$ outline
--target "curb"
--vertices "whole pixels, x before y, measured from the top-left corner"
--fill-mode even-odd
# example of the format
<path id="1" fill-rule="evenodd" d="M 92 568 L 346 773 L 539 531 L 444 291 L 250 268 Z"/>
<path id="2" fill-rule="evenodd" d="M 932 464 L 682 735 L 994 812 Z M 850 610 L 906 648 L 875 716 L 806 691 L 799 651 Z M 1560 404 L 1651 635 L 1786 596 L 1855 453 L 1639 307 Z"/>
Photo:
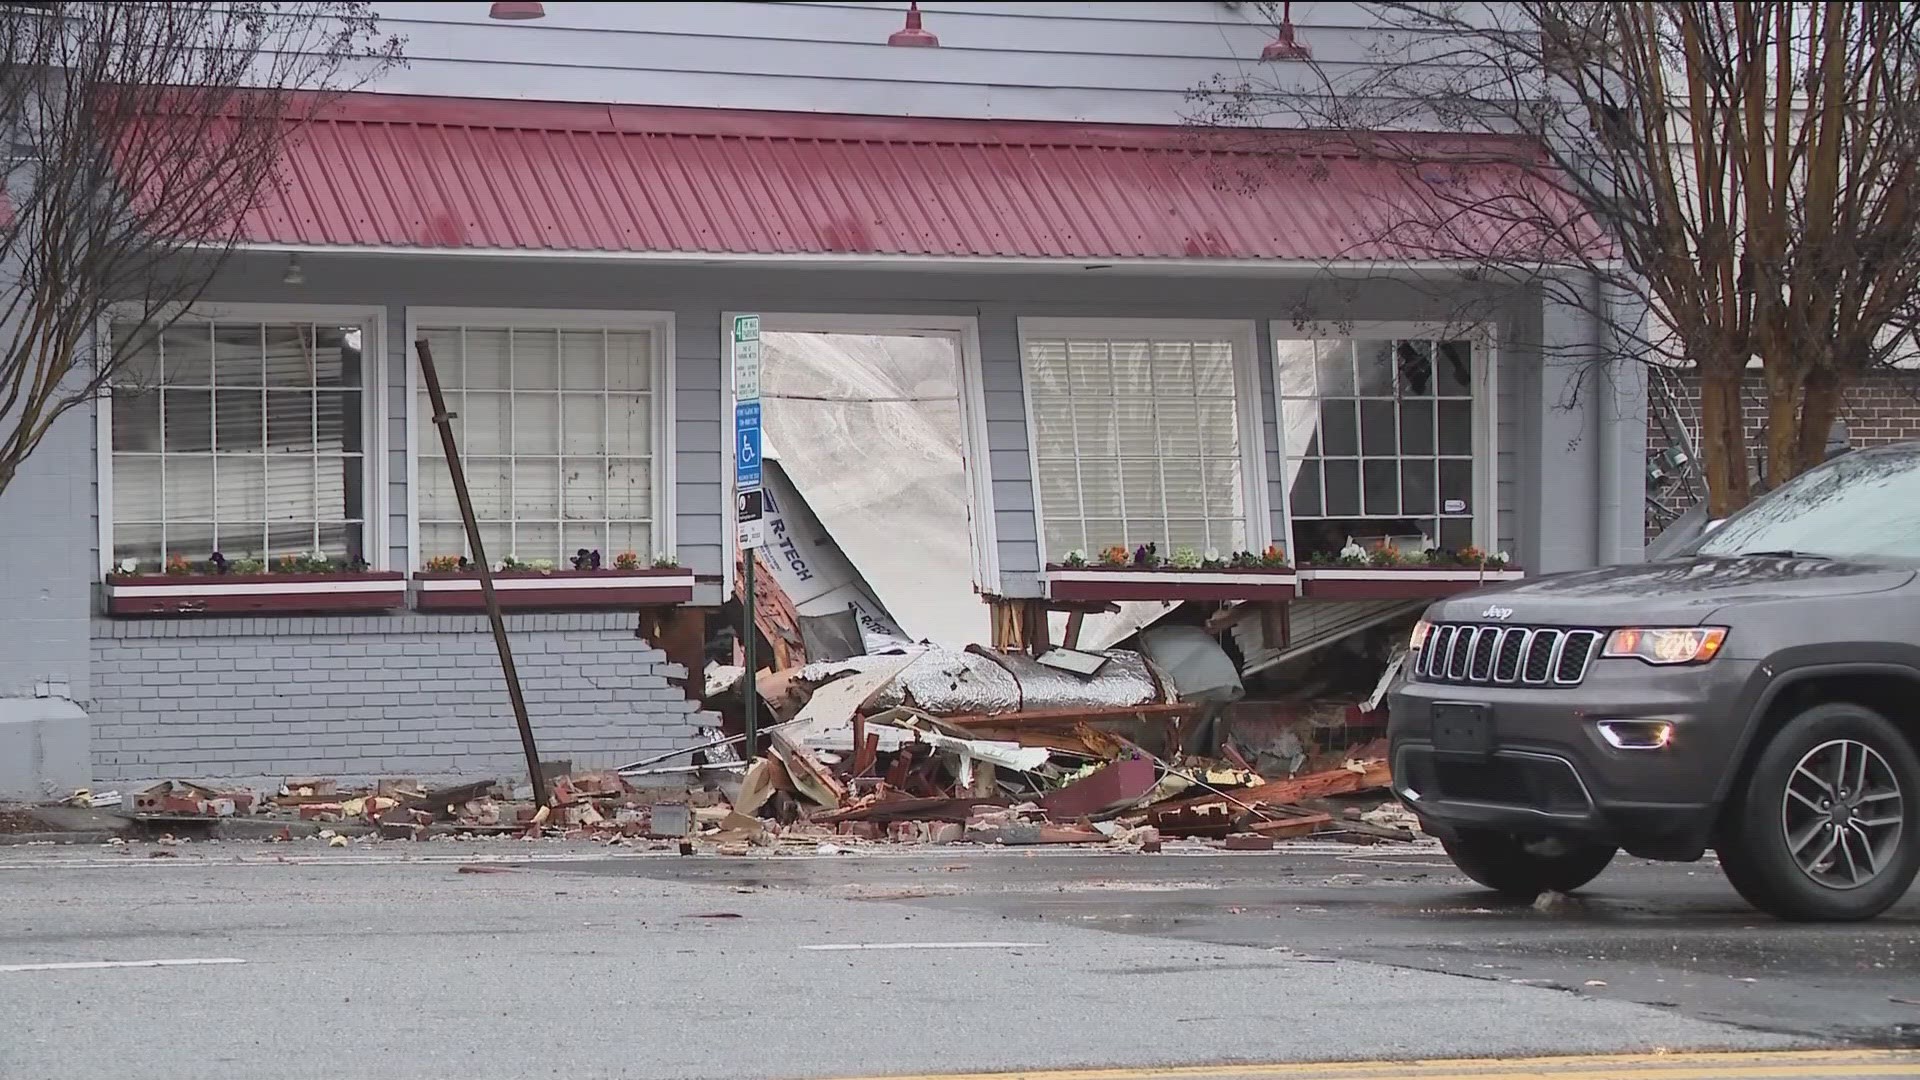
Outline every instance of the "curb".
<path id="1" fill-rule="evenodd" d="M 0 834 L 0 847 L 21 846 L 32 844 L 66 846 L 100 846 L 120 833 L 101 831 L 67 831 L 63 832 L 45 832 Z"/>
<path id="2" fill-rule="evenodd" d="M 339 835 L 351 837 L 376 834 L 377 829 L 361 823 L 280 820 L 257 818 L 236 818 L 216 819 L 209 833 L 210 838 L 221 840 L 270 840 L 280 835 L 284 830 L 295 839 L 317 836 L 320 832 L 329 830 Z"/>
<path id="3" fill-rule="evenodd" d="M 374 835 L 378 830 L 361 822 L 327 822 L 229 818 L 208 820 L 205 839 L 228 841 L 269 841 L 279 836 L 283 829 L 294 839 L 314 837 L 326 829 L 348 837 Z M 81 830 L 29 832 L 0 834 L 0 847 L 34 844 L 79 845 L 100 845 L 117 836 L 134 843 L 150 839 L 166 830 L 149 827 L 149 832 L 143 833 L 139 822 L 127 818 L 124 825 L 115 830 Z M 191 838 L 198 838 L 197 833 L 183 833 Z"/>

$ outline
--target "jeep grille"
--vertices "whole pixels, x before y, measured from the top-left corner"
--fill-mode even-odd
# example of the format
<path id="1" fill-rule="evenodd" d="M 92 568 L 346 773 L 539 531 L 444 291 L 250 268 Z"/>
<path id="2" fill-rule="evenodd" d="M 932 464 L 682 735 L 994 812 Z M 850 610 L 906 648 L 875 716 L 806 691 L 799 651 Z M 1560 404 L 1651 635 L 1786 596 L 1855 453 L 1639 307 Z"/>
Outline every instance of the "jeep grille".
<path id="1" fill-rule="evenodd" d="M 1581 683 L 1604 635 L 1597 630 L 1443 623 L 1432 626 L 1423 649 L 1412 659 L 1412 674 L 1426 682 L 1523 686 L 1569 686 Z"/>

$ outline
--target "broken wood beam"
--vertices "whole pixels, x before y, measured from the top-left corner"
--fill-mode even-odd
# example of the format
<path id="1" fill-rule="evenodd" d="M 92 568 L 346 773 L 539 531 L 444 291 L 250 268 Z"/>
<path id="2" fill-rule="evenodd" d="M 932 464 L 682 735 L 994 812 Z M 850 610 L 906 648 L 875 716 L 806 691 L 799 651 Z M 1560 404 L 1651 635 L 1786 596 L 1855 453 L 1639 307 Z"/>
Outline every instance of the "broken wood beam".
<path id="1" fill-rule="evenodd" d="M 1391 771 L 1385 761 L 1367 762 L 1363 772 L 1342 768 L 1290 778 L 1232 792 L 1233 801 L 1243 804 L 1294 804 L 1309 799 L 1391 786 Z M 1175 812 L 1225 801 L 1225 796 L 1208 794 L 1156 805 L 1151 812 L 1155 814 Z"/>
<path id="2" fill-rule="evenodd" d="M 880 737 L 879 732 L 866 732 L 864 740 L 860 740 L 856 748 L 851 775 L 855 777 L 865 777 L 874 767 L 877 760 Z"/>
<path id="3" fill-rule="evenodd" d="M 995 726 L 1010 728 L 1037 726 L 1071 726 L 1081 722 L 1135 719 L 1177 719 L 1195 714 L 1199 706 L 1189 703 L 1154 703 L 1142 705 L 1075 707 L 992 714 L 968 714 L 938 717 L 941 722 L 967 728 Z"/>
<path id="4" fill-rule="evenodd" d="M 1387 826 L 1382 826 L 1356 818 L 1343 817 L 1331 825 L 1329 831 L 1349 833 L 1371 839 L 1408 843 L 1416 841 L 1419 837 L 1408 830 Z"/>
<path id="5" fill-rule="evenodd" d="M 1307 815 L 1284 817 L 1268 821 L 1253 820 L 1245 823 L 1243 827 L 1248 831 L 1276 839 L 1287 839 L 1310 835 L 1333 823 L 1332 815 L 1322 813 L 1312 813 Z"/>
<path id="6" fill-rule="evenodd" d="M 1242 612 L 1238 602 L 1225 602 L 1206 619 L 1204 627 L 1208 633 L 1217 634 L 1228 629 L 1241 620 Z"/>
<path id="7" fill-rule="evenodd" d="M 1269 649 L 1284 649 L 1289 645 L 1291 636 L 1290 628 L 1289 605 L 1268 603 L 1261 606 L 1261 621 L 1263 638 Z"/>
<path id="8" fill-rule="evenodd" d="M 881 821 L 902 819 L 965 822 L 971 817 L 976 807 L 1004 807 L 1010 804 L 1004 797 L 906 797 L 880 800 L 814 815 L 811 820 L 821 823 L 872 820 Z"/>
<path id="9" fill-rule="evenodd" d="M 967 728 L 969 737 L 983 740 L 1013 742 L 1025 747 L 1038 747 L 1072 755 L 1099 758 L 1111 757 L 1120 749 L 1115 745 L 1110 752 L 1105 752 L 1077 733 L 1037 727 L 1005 727 L 983 726 Z"/>
<path id="10" fill-rule="evenodd" d="M 847 793 L 843 784 L 816 756 L 796 741 L 785 731 L 775 730 L 771 737 L 771 747 L 774 754 L 784 765 L 796 789 L 810 800 L 827 807 L 839 807 L 846 801 Z"/>

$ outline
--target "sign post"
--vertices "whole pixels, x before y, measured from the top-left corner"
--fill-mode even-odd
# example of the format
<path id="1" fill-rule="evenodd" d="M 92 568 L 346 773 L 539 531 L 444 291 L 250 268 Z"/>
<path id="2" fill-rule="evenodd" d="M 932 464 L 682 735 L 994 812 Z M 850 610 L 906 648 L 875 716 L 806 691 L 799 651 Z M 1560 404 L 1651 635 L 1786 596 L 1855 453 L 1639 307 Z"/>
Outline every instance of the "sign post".
<path id="1" fill-rule="evenodd" d="M 745 671 L 743 694 L 745 709 L 745 758 L 750 761 L 758 752 L 758 704 L 755 645 L 757 635 L 754 575 L 758 548 L 764 544 L 760 379 L 761 351 L 759 315 L 737 315 L 732 318 L 729 357 L 734 394 L 734 442 L 737 536 L 742 562 L 741 601 Z"/>

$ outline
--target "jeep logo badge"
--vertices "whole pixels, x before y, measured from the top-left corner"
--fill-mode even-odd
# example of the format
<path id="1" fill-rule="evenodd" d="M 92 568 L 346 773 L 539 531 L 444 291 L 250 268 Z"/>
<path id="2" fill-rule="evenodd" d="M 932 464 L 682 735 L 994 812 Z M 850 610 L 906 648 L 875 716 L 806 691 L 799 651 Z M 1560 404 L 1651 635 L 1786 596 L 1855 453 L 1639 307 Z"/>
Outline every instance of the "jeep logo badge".
<path id="1" fill-rule="evenodd" d="M 1497 620 L 1506 620 L 1511 618 L 1514 613 L 1513 609 L 1497 605 L 1488 606 L 1481 618 Z"/>

